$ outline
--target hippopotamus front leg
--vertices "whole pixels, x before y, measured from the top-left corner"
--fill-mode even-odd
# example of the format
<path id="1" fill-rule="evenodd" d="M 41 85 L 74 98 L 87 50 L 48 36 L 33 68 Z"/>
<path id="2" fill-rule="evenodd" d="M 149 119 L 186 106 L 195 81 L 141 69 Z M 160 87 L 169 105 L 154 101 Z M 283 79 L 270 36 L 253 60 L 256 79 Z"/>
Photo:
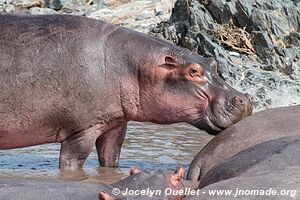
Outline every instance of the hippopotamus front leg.
<path id="1" fill-rule="evenodd" d="M 118 166 L 118 162 L 120 154 L 122 144 L 125 138 L 126 131 L 127 127 L 127 123 L 123 123 L 106 132 L 100 136 L 99 137 L 96 142 L 96 146 L 98 154 L 98 158 L 101 166 L 111 167 L 115 167 Z"/>
<path id="2" fill-rule="evenodd" d="M 69 169 L 74 170 L 78 169 L 82 167 L 86 159 L 90 153 L 91 152 L 96 140 L 100 136 L 102 131 L 100 127 L 96 125 L 96 126 L 92 127 L 88 129 L 75 134 L 61 142 L 60 158 L 59 167 L 63 169 Z"/>

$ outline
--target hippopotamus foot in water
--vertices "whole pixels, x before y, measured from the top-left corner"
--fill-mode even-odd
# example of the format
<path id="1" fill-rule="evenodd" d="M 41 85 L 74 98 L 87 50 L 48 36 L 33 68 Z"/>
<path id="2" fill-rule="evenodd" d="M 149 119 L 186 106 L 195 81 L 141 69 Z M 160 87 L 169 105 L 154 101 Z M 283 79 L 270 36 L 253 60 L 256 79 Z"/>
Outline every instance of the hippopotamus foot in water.
<path id="1" fill-rule="evenodd" d="M 127 127 L 127 123 L 121 123 L 116 127 L 102 135 L 96 140 L 96 147 L 98 155 L 99 162 L 101 166 L 109 166 L 111 167 L 118 166 L 118 161 L 121 151 L 121 147 L 123 142 L 125 138 Z"/>
<path id="2" fill-rule="evenodd" d="M 171 190 L 176 191 L 184 190 L 184 186 L 182 182 L 183 177 L 185 173 L 183 167 L 177 167 L 175 171 L 166 174 L 151 172 L 152 173 L 140 171 L 139 173 L 135 167 L 134 173 L 130 176 L 116 183 L 112 184 L 113 187 L 118 188 L 123 191 L 135 190 L 145 190 L 149 189 L 153 191 L 154 190 L 159 190 L 164 192 L 167 188 Z M 184 198 L 184 196 L 177 194 L 170 195 L 166 197 L 163 193 L 157 196 L 139 196 L 141 195 L 134 196 L 126 195 L 119 197 L 114 197 L 103 191 L 99 192 L 99 199 L 104 200 L 116 200 L 124 198 L 133 199 L 162 199 L 166 198 L 170 200 L 180 200 Z M 132 173 L 132 170 L 129 171 Z"/>
<path id="3" fill-rule="evenodd" d="M 217 62 L 211 58 L 205 58 L 190 51 L 167 42 L 122 27 L 118 27 L 104 22 L 83 17 L 67 15 L 51 15 L 25 16 L 0 14 L 0 114 L 0 149 L 9 149 L 49 143 L 61 143 L 60 167 L 74 169 L 82 167 L 92 148 L 96 144 L 99 159 L 101 166 L 117 166 L 121 148 L 125 135 L 128 121 L 151 122 L 161 124 L 168 124 L 180 122 L 185 122 L 193 125 L 212 134 L 216 134 L 252 113 L 252 102 L 249 95 L 238 92 L 223 81 L 219 76 Z"/>
<path id="4" fill-rule="evenodd" d="M 300 135 L 300 105 L 297 106 L 294 106 L 270 109 L 259 112 L 256 113 L 235 124 L 223 131 L 210 141 L 195 157 L 192 162 L 188 171 L 187 180 L 201 180 L 209 170 L 240 152 L 250 147 L 263 142 L 283 137 Z"/>

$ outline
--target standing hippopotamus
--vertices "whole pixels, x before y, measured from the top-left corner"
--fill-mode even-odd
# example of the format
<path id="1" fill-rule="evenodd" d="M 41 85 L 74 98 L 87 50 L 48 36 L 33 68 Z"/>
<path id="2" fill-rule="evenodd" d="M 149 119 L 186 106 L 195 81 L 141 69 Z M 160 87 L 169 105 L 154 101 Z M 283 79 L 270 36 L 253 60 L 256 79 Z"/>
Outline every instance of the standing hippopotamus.
<path id="1" fill-rule="evenodd" d="M 223 131 L 214 138 L 196 155 L 191 164 L 188 172 L 187 179 L 192 180 L 202 180 L 209 170 L 242 151 L 250 147 L 263 142 L 283 137 L 300 135 L 300 105 L 288 107 L 276 108 L 266 110 L 256 113 Z"/>
<path id="2" fill-rule="evenodd" d="M 56 142 L 61 143 L 60 162 L 60 167 L 75 169 L 81 167 L 95 144 L 97 149 L 101 166 L 116 166 L 125 134 L 128 121 L 152 122 L 162 124 L 169 124 L 179 122 L 186 122 L 210 133 L 215 134 L 252 113 L 252 103 L 248 96 L 233 89 L 218 76 L 218 67 L 216 61 L 211 58 L 204 58 L 189 51 L 166 42 L 125 28 L 115 26 L 104 22 L 77 16 L 60 15 L 27 16 L 5 15 L 0 15 L 0 145 L 0 149 L 8 149 Z"/>

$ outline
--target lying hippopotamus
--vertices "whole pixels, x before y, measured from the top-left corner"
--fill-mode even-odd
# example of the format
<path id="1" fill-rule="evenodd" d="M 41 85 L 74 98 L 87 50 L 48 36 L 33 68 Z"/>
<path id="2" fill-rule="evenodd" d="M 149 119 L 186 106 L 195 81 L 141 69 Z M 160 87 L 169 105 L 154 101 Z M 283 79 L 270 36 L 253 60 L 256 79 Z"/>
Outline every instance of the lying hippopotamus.
<path id="1" fill-rule="evenodd" d="M 237 199 L 246 200 L 288 200 L 293 199 L 298 200 L 300 196 L 299 192 L 300 184 L 300 166 L 293 166 L 291 167 L 287 167 L 280 171 L 271 171 L 266 173 L 258 174 L 250 176 L 246 176 L 240 177 L 240 176 L 225 180 L 212 184 L 200 189 L 199 195 L 188 196 L 186 199 L 189 200 L 229 200 Z"/>
<path id="2" fill-rule="evenodd" d="M 0 139 L 0 149 L 8 149 L 50 143 L 61 143 L 60 159 L 59 168 L 77 169 L 81 167 L 96 143 L 100 164 L 104 166 L 117 166 L 121 146 L 124 139 L 128 121 L 151 122 L 161 124 L 169 124 L 179 122 L 186 122 L 212 134 L 217 133 L 252 113 L 252 103 L 249 95 L 240 93 L 232 88 L 219 77 L 217 62 L 211 58 L 205 58 L 169 43 L 137 32 L 100 21 L 77 16 L 61 15 L 50 15 L 34 16 L 0 15 Z"/>
<path id="3" fill-rule="evenodd" d="M 259 144 L 242 151 L 236 155 L 222 163 L 212 168 L 201 180 L 199 188 L 207 187 L 205 186 L 224 180 L 239 176 L 246 177 L 257 175 L 264 174 L 271 172 L 273 173 L 282 171 L 288 167 L 295 167 L 300 166 L 300 136 L 294 136 L 292 137 L 286 137 L 268 141 Z M 291 179 L 288 176 L 287 179 Z"/>
<path id="4" fill-rule="evenodd" d="M 192 180 L 200 180 L 200 182 L 210 169 L 216 166 L 240 152 L 250 147 L 260 143 L 278 138 L 289 136 L 295 136 L 300 135 L 300 105 L 296 106 L 269 109 L 256 113 L 223 131 L 214 138 L 196 155 L 191 164 L 188 172 L 187 179 Z"/>

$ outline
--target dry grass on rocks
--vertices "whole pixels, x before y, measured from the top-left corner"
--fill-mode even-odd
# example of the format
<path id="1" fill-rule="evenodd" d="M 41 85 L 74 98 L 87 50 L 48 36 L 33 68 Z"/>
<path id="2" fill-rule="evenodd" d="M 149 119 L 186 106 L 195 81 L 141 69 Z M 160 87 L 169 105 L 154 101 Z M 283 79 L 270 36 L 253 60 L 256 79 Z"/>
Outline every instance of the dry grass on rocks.
<path id="1" fill-rule="evenodd" d="M 235 26 L 234 26 L 232 22 L 229 23 L 223 26 L 224 27 L 213 31 L 216 37 L 220 40 L 222 44 L 224 44 L 231 49 L 240 53 L 251 55 L 255 54 L 255 50 L 252 44 L 251 43 L 251 38 L 250 34 L 245 31 L 245 28 L 239 28 Z"/>

